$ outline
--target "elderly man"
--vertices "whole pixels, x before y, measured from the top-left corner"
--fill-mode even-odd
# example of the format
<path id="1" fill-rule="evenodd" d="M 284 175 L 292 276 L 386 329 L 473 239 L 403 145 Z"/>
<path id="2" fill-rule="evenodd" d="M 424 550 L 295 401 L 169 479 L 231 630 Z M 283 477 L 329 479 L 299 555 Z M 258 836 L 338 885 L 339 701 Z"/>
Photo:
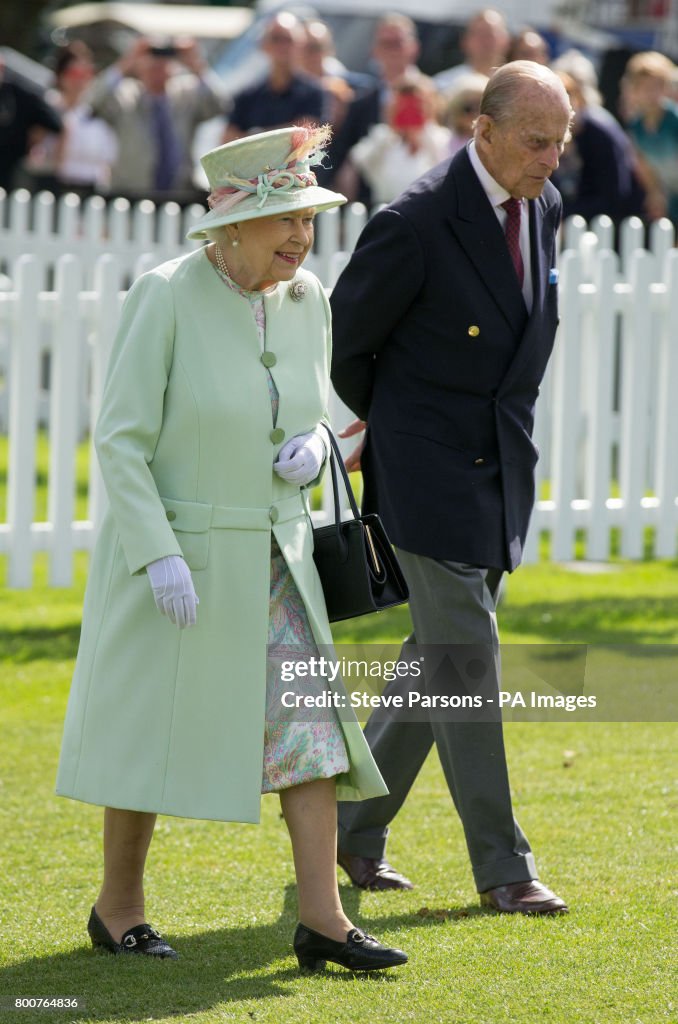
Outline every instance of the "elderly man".
<path id="1" fill-rule="evenodd" d="M 486 653 L 485 685 L 496 697 L 499 686 L 499 657 L 495 605 L 502 573 L 518 567 L 534 498 L 533 471 L 537 456 L 531 440 L 535 400 L 552 348 L 557 322 L 556 233 L 561 213 L 561 199 L 549 180 L 569 135 L 572 112 L 564 85 L 548 68 L 521 60 L 499 68 L 485 88 L 472 142 L 452 158 L 416 181 L 398 200 L 371 219 L 332 295 L 334 350 L 332 377 L 338 394 L 368 427 L 362 455 L 366 510 L 379 512 L 396 546 L 409 586 L 414 641 L 423 648 Z M 480 902 L 502 912 L 549 914 L 567 911 L 566 903 L 539 882 L 529 842 L 514 818 L 500 721 L 462 721 L 436 716 L 415 723 L 407 710 L 372 715 L 365 732 L 390 794 L 358 804 L 340 805 L 339 861 L 356 884 L 368 888 L 411 888 L 411 883 L 384 860 L 388 825 L 399 810 L 434 741 L 464 830 Z M 424 665 L 426 691 L 453 682 L 451 676 L 431 678 Z M 390 683 L 386 693 L 402 692 L 406 710 L 408 679 Z"/>
<path id="2" fill-rule="evenodd" d="M 118 157 L 111 170 L 110 193 L 134 198 L 165 193 L 174 195 L 192 189 L 193 162 L 190 148 L 198 124 L 223 112 L 226 103 L 219 78 L 208 67 L 196 43 L 185 39 L 179 44 L 156 45 L 141 36 L 120 59 L 99 75 L 84 98 L 94 112 L 113 128 L 118 138 Z"/>
<path id="3" fill-rule="evenodd" d="M 260 47 L 269 59 L 269 68 L 265 77 L 236 96 L 223 141 L 228 142 L 253 132 L 298 124 L 319 123 L 325 116 L 325 94 L 320 84 L 301 70 L 302 49 L 306 41 L 306 31 L 294 14 L 282 11 L 267 23 Z"/>

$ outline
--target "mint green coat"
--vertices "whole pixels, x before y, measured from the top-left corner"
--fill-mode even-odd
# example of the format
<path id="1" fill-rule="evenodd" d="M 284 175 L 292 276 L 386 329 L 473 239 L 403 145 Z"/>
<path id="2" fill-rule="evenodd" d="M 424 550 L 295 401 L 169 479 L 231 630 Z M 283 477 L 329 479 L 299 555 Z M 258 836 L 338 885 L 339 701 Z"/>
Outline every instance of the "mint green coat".
<path id="1" fill-rule="evenodd" d="M 279 392 L 278 433 L 272 435 L 271 403 L 250 303 L 222 283 L 202 249 L 161 266 L 137 279 L 126 300 L 112 354 L 95 441 L 110 503 L 94 551 L 86 595 L 80 646 L 68 705 L 57 783 L 57 793 L 101 805 L 189 817 L 255 822 L 259 820 L 266 686 L 271 529 L 283 552 L 305 604 L 315 638 L 323 646 L 332 642 L 322 591 L 312 557 L 312 529 L 299 488 L 280 479 L 271 469 L 285 440 L 316 427 L 327 407 L 331 335 L 329 307 L 320 282 L 309 272 L 297 272 L 307 289 L 302 301 L 292 301 L 285 283 L 266 296 L 267 349 L 278 357 L 272 373 Z M 184 554 L 200 600 L 196 627 L 180 630 L 157 610 L 144 566 L 170 554 Z M 356 719 L 344 711 L 342 723 L 351 769 L 336 780 L 339 799 L 365 799 L 387 792 Z"/>

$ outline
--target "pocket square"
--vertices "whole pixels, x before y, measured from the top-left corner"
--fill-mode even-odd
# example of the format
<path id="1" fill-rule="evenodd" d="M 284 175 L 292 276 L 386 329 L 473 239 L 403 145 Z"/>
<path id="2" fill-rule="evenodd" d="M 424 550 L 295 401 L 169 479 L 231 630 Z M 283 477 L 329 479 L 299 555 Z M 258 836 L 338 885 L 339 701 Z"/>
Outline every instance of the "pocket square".
<path id="1" fill-rule="evenodd" d="M 559 279 L 559 270 L 556 268 L 551 268 L 549 271 L 549 284 L 557 284 Z"/>

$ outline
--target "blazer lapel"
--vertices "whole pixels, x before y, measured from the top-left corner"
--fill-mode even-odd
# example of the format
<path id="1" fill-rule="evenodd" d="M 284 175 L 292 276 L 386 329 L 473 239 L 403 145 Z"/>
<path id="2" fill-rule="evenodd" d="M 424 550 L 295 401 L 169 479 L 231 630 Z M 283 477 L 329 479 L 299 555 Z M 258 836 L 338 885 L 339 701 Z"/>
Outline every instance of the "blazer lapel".
<path id="1" fill-rule="evenodd" d="M 457 238 L 487 287 L 490 294 L 513 329 L 522 329 L 527 313 L 521 290 L 514 272 L 503 231 L 495 213 L 474 171 L 465 149 L 451 162 L 449 176 L 453 179 L 454 187 L 445 191 L 453 197 L 448 205 L 447 217 Z"/>
<path id="2" fill-rule="evenodd" d="M 533 294 L 532 308 L 520 342 L 513 359 L 502 382 L 502 389 L 510 384 L 520 372 L 525 363 L 542 338 L 548 269 L 548 262 L 550 258 L 556 229 L 552 219 L 556 208 L 546 206 L 545 199 L 529 200 L 531 265 Z"/>

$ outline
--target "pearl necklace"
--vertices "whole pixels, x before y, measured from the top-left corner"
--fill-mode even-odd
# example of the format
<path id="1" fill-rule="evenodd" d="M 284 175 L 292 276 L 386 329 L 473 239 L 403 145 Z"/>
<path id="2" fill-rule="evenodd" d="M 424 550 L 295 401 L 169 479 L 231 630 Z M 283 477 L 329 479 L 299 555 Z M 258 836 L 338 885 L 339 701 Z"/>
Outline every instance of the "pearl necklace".
<path id="1" fill-rule="evenodd" d="M 232 279 L 221 248 L 219 244 L 215 242 L 215 262 L 218 269 L 228 280 L 232 282 Z"/>

